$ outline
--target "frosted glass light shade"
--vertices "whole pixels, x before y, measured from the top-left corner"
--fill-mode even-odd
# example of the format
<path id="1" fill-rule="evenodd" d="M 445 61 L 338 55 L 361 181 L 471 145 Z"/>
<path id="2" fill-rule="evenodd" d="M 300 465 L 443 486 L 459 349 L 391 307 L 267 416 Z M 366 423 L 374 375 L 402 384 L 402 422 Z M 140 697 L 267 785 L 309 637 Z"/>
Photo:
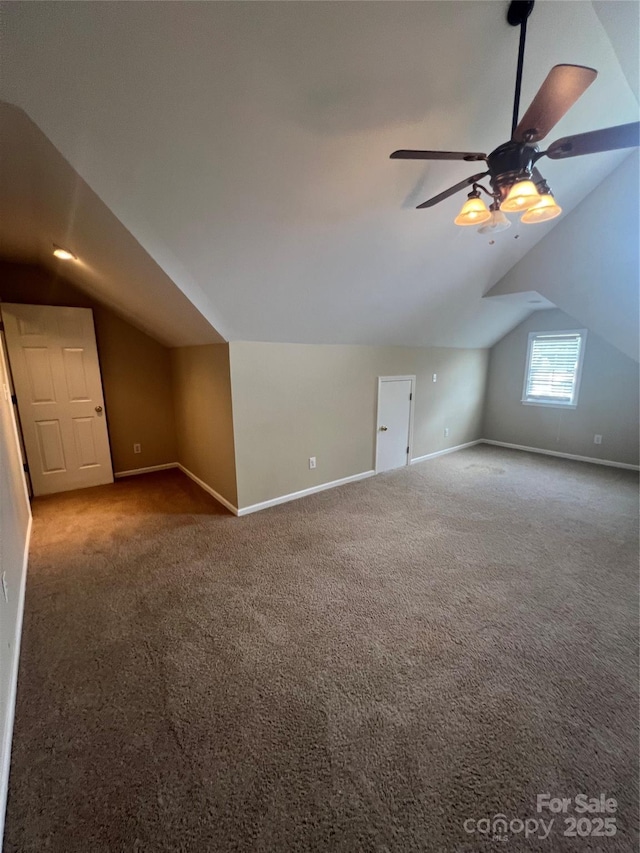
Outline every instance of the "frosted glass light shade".
<path id="1" fill-rule="evenodd" d="M 63 260 L 67 260 L 76 259 L 75 255 L 67 250 L 57 246 L 54 243 L 53 250 L 53 255 L 59 259 Z"/>
<path id="2" fill-rule="evenodd" d="M 534 183 L 530 180 L 524 180 L 518 182 L 512 186 L 506 198 L 501 204 L 501 209 L 506 212 L 520 212 L 525 211 L 536 204 L 540 201 L 540 195 Z"/>
<path id="3" fill-rule="evenodd" d="M 456 225 L 467 226 L 478 225 L 485 222 L 490 219 L 491 215 L 483 200 L 477 197 L 472 197 L 467 199 L 460 212 L 454 221 Z"/>
<path id="4" fill-rule="evenodd" d="M 490 219 L 488 220 L 478 228 L 478 233 L 482 234 L 491 233 L 496 233 L 508 229 L 511 225 L 510 221 L 499 208 L 498 210 L 491 210 L 490 215 Z"/>
<path id="5" fill-rule="evenodd" d="M 547 221 L 555 218 L 562 213 L 562 209 L 557 203 L 552 195 L 548 194 L 543 194 L 540 198 L 539 202 L 525 212 L 521 219 L 522 223 L 529 224 Z"/>

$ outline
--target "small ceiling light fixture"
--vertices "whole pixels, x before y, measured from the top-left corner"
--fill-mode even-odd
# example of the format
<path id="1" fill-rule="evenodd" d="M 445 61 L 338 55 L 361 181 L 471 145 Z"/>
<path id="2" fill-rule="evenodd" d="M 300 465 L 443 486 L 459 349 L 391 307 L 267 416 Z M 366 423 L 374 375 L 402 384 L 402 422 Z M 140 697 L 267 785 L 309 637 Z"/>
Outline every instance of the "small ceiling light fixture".
<path id="1" fill-rule="evenodd" d="M 460 212 L 453 222 L 460 226 L 469 226 L 482 224 L 491 218 L 491 214 L 486 206 L 485 202 L 481 199 L 479 191 L 475 188 L 470 193 Z"/>
<path id="2" fill-rule="evenodd" d="M 506 212 L 522 212 L 527 210 L 537 204 L 540 200 L 540 195 L 536 186 L 530 178 L 524 178 L 516 182 L 510 189 L 506 198 L 501 204 L 501 209 Z"/>
<path id="3" fill-rule="evenodd" d="M 63 260 L 77 260 L 77 256 L 65 249 L 54 244 L 53 245 L 53 255 L 57 258 Z"/>
<path id="4" fill-rule="evenodd" d="M 542 181 L 538 186 L 540 190 L 540 200 L 534 205 L 527 210 L 521 218 L 521 222 L 528 224 L 532 224 L 547 221 L 556 218 L 562 213 L 562 209 L 557 203 L 546 181 Z"/>
<path id="5" fill-rule="evenodd" d="M 490 219 L 488 220 L 478 228 L 478 233 L 483 234 L 491 234 L 506 230 L 511 226 L 511 222 L 500 209 L 499 203 L 495 200 L 490 207 Z"/>

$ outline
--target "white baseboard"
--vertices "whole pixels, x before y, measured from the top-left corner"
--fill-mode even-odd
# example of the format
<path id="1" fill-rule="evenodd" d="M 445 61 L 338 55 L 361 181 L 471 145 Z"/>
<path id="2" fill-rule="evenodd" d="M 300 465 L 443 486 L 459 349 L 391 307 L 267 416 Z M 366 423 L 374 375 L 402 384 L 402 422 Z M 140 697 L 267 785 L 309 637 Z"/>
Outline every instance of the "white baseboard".
<path id="1" fill-rule="evenodd" d="M 301 498 L 326 490 L 368 478 L 374 475 L 376 471 L 370 470 L 361 473 L 321 484 L 296 492 L 284 495 L 262 502 L 241 508 L 236 512 L 240 516 L 247 515 L 274 506 Z"/>
<path id="2" fill-rule="evenodd" d="M 27 528 L 24 548 L 22 570 L 18 592 L 18 600 L 17 613 L 13 645 L 13 655 L 10 663 L 9 694 L 7 700 L 7 712 L 1 747 L 0 768 L 0 846 L 3 838 L 9 779 L 12 741 L 15 711 L 22 630 L 25 595 L 27 570 L 32 526 L 32 516 L 30 515 Z"/>
<path id="3" fill-rule="evenodd" d="M 236 516 L 244 516 L 276 505 L 294 500 L 328 489 L 366 478 L 373 475 L 375 471 L 369 471 L 326 483 L 293 493 L 280 496 L 263 502 L 239 509 L 230 502 L 192 472 L 180 463 L 168 463 L 168 464 L 114 473 L 116 478 L 145 473 L 172 468 L 177 468 Z"/>
<path id="4" fill-rule="evenodd" d="M 231 511 L 234 515 L 238 515 L 238 509 L 184 466 L 180 463 L 174 462 L 114 473 L 114 478 L 120 478 L 170 469 L 179 469 L 187 476 L 224 506 Z"/>
<path id="5" fill-rule="evenodd" d="M 526 446 L 486 439 L 480 441 L 485 444 L 538 454 L 553 456 L 571 460 L 636 471 L 640 470 L 640 466 L 608 460 L 571 454 L 562 452 Z"/>
<path id="6" fill-rule="evenodd" d="M 149 473 L 157 471 L 180 467 L 177 462 L 174 462 L 157 465 L 117 472 L 114 472 L 114 478 L 121 478 L 129 476 Z"/>
<path id="7" fill-rule="evenodd" d="M 207 484 L 180 463 L 176 463 L 175 466 L 204 490 L 235 515 L 241 514 L 241 511 Z"/>
<path id="8" fill-rule="evenodd" d="M 458 451 L 478 444 L 482 442 L 482 439 L 476 440 L 452 447 L 430 453 L 419 457 L 413 458 L 409 461 L 411 465 L 421 462 L 443 455 Z"/>

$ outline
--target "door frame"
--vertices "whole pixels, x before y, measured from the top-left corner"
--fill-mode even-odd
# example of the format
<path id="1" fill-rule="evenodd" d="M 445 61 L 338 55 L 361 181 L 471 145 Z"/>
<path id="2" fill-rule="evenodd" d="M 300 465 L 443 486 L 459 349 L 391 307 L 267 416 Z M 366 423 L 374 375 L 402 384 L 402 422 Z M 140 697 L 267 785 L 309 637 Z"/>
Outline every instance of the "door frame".
<path id="1" fill-rule="evenodd" d="M 8 392 L 11 411 L 11 416 L 13 423 L 16 448 L 19 454 L 22 465 L 23 480 L 26 499 L 29 506 L 32 498 L 32 490 L 27 468 L 26 457 L 21 427 L 16 399 L 13 387 L 13 382 L 3 327 L 0 330 L 0 374 L 6 376 L 7 384 L 5 389 L 0 384 L 0 393 L 7 394 Z"/>
<path id="2" fill-rule="evenodd" d="M 23 433 L 10 363 L 7 344 L 2 319 L 1 306 L 0 308 L 0 357 L 3 361 L 4 368 L 8 383 L 8 388 L 11 400 L 14 421 L 24 474 L 25 484 L 29 500 L 33 499 L 33 490 L 30 478 L 29 469 Z"/>
<path id="3" fill-rule="evenodd" d="M 396 376 L 379 376 L 377 382 L 377 395 L 376 416 L 374 428 L 375 432 L 374 453 L 374 468 L 375 474 L 379 474 L 378 467 L 378 446 L 380 407 L 381 390 L 383 382 L 400 381 L 411 381 L 411 392 L 409 418 L 408 452 L 406 462 L 404 467 L 410 465 L 413 453 L 413 436 L 416 375 L 398 375 Z"/>

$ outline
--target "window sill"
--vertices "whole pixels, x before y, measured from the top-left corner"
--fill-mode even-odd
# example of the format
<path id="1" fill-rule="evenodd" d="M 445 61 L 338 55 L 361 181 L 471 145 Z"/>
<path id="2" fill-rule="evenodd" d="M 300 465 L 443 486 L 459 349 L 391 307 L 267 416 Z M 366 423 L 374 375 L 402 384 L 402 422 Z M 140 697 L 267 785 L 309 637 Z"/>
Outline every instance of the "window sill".
<path id="1" fill-rule="evenodd" d="M 521 403 L 526 406 L 535 406 L 553 408 L 568 409 L 575 410 L 577 407 L 577 403 L 554 402 L 527 400 L 522 400 Z"/>

